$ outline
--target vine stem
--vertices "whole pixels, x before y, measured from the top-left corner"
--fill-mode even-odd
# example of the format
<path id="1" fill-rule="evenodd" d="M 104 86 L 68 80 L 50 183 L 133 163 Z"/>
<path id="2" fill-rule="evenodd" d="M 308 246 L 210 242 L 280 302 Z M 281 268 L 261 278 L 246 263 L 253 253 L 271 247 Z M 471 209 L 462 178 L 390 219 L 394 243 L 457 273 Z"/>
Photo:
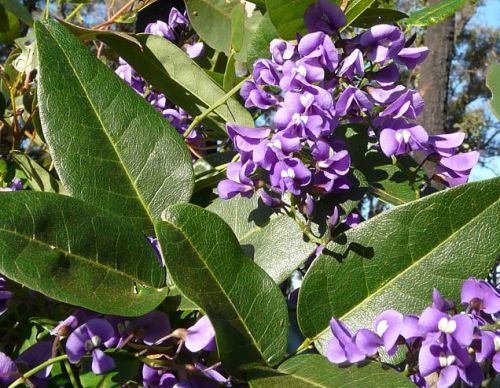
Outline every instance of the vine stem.
<path id="1" fill-rule="evenodd" d="M 183 138 L 187 138 L 197 125 L 211 113 L 216 109 L 225 103 L 235 94 L 240 90 L 244 83 L 252 77 L 251 75 L 246 77 L 239 83 L 218 100 L 206 110 L 202 113 L 194 118 L 192 122 L 184 133 Z"/>
<path id="2" fill-rule="evenodd" d="M 50 359 L 40 364 L 34 368 L 25 373 L 20 377 L 8 386 L 8 388 L 13 388 L 24 383 L 26 379 L 34 375 L 40 371 L 51 365 L 59 362 L 68 360 L 68 356 L 66 354 L 64 355 L 58 356 Z"/>
<path id="3" fill-rule="evenodd" d="M 68 22 L 75 16 L 76 16 L 84 5 L 84 3 L 81 3 L 77 5 L 72 11 L 65 19 L 66 22 Z"/>

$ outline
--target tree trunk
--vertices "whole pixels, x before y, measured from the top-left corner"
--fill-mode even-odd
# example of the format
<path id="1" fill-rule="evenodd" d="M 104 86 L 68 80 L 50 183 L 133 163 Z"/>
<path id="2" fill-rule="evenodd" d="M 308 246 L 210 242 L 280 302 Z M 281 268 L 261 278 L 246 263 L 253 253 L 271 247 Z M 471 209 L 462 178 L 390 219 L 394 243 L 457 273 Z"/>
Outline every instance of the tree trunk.
<path id="1" fill-rule="evenodd" d="M 421 116 L 420 121 L 424 128 L 431 134 L 438 134 L 446 132 L 446 124 L 448 109 L 448 91 L 451 62 L 454 45 L 455 17 L 454 15 L 443 22 L 429 27 L 428 28 L 425 35 L 425 44 L 429 49 L 429 54 L 426 60 L 421 66 L 421 70 L 419 84 L 419 91 L 425 102 L 425 109 Z M 428 5 L 432 5 L 440 0 L 429 0 Z"/>

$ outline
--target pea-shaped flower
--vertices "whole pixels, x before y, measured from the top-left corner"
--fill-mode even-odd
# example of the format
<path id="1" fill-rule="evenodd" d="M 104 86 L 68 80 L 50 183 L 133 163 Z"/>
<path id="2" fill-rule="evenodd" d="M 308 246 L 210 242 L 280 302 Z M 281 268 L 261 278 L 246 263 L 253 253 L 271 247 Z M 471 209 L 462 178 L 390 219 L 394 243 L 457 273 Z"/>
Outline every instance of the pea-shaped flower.
<path id="1" fill-rule="evenodd" d="M 101 374 L 114 368 L 115 365 L 112 357 L 104 353 L 102 347 L 108 348 L 114 345 L 116 339 L 114 336 L 114 330 L 110 323 L 104 319 L 92 319 L 79 327 L 69 336 L 66 345 L 66 351 L 69 361 L 74 364 L 80 361 L 86 353 L 90 353 L 92 357 L 92 371 L 96 374 Z"/>

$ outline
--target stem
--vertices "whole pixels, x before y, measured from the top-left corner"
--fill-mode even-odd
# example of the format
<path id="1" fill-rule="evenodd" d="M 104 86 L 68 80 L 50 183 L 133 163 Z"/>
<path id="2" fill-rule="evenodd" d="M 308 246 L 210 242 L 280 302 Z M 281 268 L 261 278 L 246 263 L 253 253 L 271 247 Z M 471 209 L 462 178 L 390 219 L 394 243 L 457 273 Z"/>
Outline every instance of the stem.
<path id="1" fill-rule="evenodd" d="M 84 5 L 84 3 L 81 3 L 77 5 L 73 10 L 64 20 L 68 22 L 69 21 L 75 16 L 76 16 Z"/>
<path id="2" fill-rule="evenodd" d="M 49 17 L 50 13 L 50 0 L 46 0 L 46 3 L 44 13 L 44 18 L 46 21 Z"/>
<path id="3" fill-rule="evenodd" d="M 70 364 L 68 361 L 69 360 L 64 360 L 63 363 L 66 370 L 70 379 L 70 381 L 72 385 L 74 388 L 78 388 L 79 386 L 77 381 Z"/>
<path id="4" fill-rule="evenodd" d="M 67 354 L 52 358 L 46 361 L 25 373 L 20 377 L 8 386 L 8 388 L 13 388 L 24 383 L 26 379 L 34 375 L 40 371 L 51 365 L 61 361 L 64 361 L 68 359 L 68 358 Z"/>
<path id="5" fill-rule="evenodd" d="M 219 107 L 225 103 L 235 94 L 240 90 L 244 83 L 251 78 L 251 75 L 246 77 L 239 83 L 218 100 L 215 103 L 202 113 L 194 118 L 192 122 L 184 133 L 183 138 L 187 138 L 197 125 L 204 119 L 212 112 Z"/>

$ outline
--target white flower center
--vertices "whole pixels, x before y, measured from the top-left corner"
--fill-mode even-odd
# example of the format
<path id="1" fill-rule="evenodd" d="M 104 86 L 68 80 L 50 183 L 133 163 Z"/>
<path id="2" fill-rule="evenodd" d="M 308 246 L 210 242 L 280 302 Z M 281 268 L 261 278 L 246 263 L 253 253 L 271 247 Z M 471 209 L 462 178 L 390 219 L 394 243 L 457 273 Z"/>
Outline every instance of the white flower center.
<path id="1" fill-rule="evenodd" d="M 444 368 L 453 364 L 456 358 L 453 354 L 448 354 L 448 355 L 442 352 L 439 357 L 439 362 L 441 367 Z"/>
<path id="2" fill-rule="evenodd" d="M 449 334 L 453 333 L 456 329 L 456 322 L 445 317 L 444 317 L 439 320 L 438 325 L 438 329 L 442 332 Z"/>
<path id="3" fill-rule="evenodd" d="M 495 336 L 494 341 L 495 352 L 498 352 L 500 349 L 500 338 L 499 336 Z"/>
<path id="4" fill-rule="evenodd" d="M 307 70 L 303 65 L 299 65 L 301 66 L 298 66 L 297 71 L 301 76 L 305 77 L 307 74 Z"/>
<path id="5" fill-rule="evenodd" d="M 319 161 L 317 164 L 318 167 L 321 168 L 328 168 L 329 166 L 329 165 L 328 161 L 324 160 L 326 161 Z"/>
<path id="6" fill-rule="evenodd" d="M 402 139 L 404 143 L 408 143 L 411 137 L 411 132 L 405 129 L 400 132 L 396 132 L 395 137 L 398 142 L 401 142 Z"/>
<path id="7" fill-rule="evenodd" d="M 304 116 L 299 113 L 294 113 L 292 117 L 292 121 L 297 125 L 298 125 L 302 123 L 305 124 L 303 125 L 307 124 L 308 118 L 308 116 Z"/>
<path id="8" fill-rule="evenodd" d="M 273 146 L 281 150 L 282 149 L 282 145 L 280 140 L 279 139 L 275 139 L 272 143 Z"/>
<path id="9" fill-rule="evenodd" d="M 99 347 L 101 345 L 101 341 L 102 342 L 100 337 L 98 336 L 93 336 L 91 339 L 91 341 L 94 346 L 95 347 Z"/>
<path id="10" fill-rule="evenodd" d="M 381 337 L 387 330 L 389 326 L 387 320 L 381 320 L 377 325 L 376 329 L 377 335 Z"/>
<path id="11" fill-rule="evenodd" d="M 280 174 L 282 178 L 286 178 L 288 177 L 292 179 L 296 178 L 295 177 L 295 173 L 293 169 L 291 168 L 289 168 L 285 170 L 282 170 Z"/>
<path id="12" fill-rule="evenodd" d="M 305 94 L 300 96 L 300 101 L 303 107 L 307 107 L 313 101 L 314 97 L 311 93 L 305 93 Z"/>

